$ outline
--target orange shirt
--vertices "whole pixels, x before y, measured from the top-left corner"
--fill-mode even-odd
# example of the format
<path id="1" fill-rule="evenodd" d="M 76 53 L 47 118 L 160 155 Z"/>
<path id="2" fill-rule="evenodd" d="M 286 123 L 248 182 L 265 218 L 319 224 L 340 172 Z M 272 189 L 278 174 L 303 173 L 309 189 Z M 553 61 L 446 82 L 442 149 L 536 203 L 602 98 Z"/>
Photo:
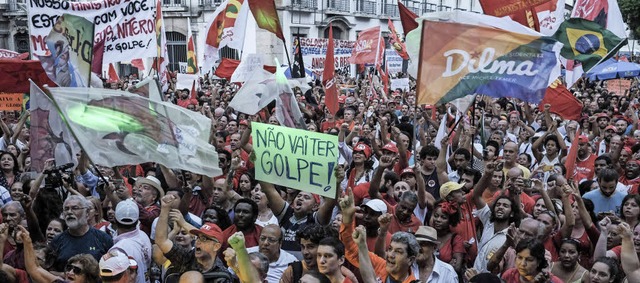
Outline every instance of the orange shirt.
<path id="1" fill-rule="evenodd" d="M 340 231 L 340 240 L 344 243 L 345 247 L 345 257 L 351 264 L 357 268 L 360 268 L 359 260 L 358 255 L 358 248 L 357 244 L 353 240 L 352 235 L 354 232 L 354 221 L 350 225 L 341 224 Z M 370 259 L 374 270 L 379 282 L 385 282 L 388 276 L 386 269 L 386 260 L 378 256 L 371 252 L 369 252 Z M 410 283 L 416 279 L 410 271 L 408 275 L 401 283 Z"/>

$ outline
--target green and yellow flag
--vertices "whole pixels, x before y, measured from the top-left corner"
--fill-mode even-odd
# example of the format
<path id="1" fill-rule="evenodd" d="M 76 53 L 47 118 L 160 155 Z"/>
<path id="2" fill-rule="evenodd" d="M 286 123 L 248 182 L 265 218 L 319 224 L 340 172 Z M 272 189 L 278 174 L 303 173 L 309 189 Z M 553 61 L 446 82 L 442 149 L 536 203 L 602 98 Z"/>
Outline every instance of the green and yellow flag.
<path id="1" fill-rule="evenodd" d="M 261 28 L 273 33 L 279 38 L 284 41 L 284 37 L 282 29 L 280 23 L 275 4 L 274 0 L 248 0 L 249 7 L 256 21 L 257 25 Z"/>
<path id="2" fill-rule="evenodd" d="M 553 36 L 555 39 L 564 44 L 561 54 L 564 58 L 581 61 L 584 69 L 588 71 L 593 67 L 613 55 L 626 43 L 626 39 L 622 39 L 618 37 L 610 31 L 604 28 L 595 22 L 580 18 L 570 18 L 562 23 L 559 28 Z"/>
<path id="3" fill-rule="evenodd" d="M 193 35 L 191 28 L 190 18 L 188 18 L 188 22 L 187 55 L 187 74 L 194 74 L 199 73 L 199 72 L 196 55 L 195 46 Z"/>

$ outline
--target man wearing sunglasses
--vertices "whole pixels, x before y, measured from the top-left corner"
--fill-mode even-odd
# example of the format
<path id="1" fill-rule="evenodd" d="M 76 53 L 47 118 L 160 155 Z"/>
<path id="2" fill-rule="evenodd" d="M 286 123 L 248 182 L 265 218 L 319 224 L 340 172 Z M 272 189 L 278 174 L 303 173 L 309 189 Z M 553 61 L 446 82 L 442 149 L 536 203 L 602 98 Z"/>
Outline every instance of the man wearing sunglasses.
<path id="1" fill-rule="evenodd" d="M 161 200 L 161 210 L 156 231 L 156 243 L 165 256 L 178 273 L 183 273 L 189 271 L 198 271 L 202 273 L 206 282 L 227 283 L 233 282 L 230 274 L 217 257 L 223 238 L 221 229 L 216 224 L 210 223 L 205 223 L 199 230 L 187 223 L 183 223 L 190 232 L 192 234 L 196 235 L 195 249 L 186 249 L 174 244 L 168 237 L 168 232 L 169 214 L 173 202 L 178 201 L 177 197 L 173 195 L 166 195 Z"/>

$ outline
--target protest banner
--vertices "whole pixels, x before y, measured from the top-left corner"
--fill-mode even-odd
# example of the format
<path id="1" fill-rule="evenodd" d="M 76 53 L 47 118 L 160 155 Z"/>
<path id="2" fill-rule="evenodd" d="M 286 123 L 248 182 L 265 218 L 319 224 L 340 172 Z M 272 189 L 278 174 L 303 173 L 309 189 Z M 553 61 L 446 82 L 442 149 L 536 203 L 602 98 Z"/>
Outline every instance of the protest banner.
<path id="1" fill-rule="evenodd" d="M 9 50 L 4 49 L 0 49 L 0 59 L 18 59 L 22 60 L 27 58 L 29 54 L 27 53 L 22 53 L 22 54 Z"/>
<path id="2" fill-rule="evenodd" d="M 45 44 L 50 52 L 46 55 L 39 56 L 43 68 L 51 79 L 60 87 L 85 87 L 89 85 L 91 74 L 91 66 L 93 55 L 93 48 L 94 26 L 92 22 L 82 17 L 68 14 L 64 14 L 57 18 L 56 22 L 45 39 Z"/>
<path id="3" fill-rule="evenodd" d="M 328 40 L 324 38 L 300 38 L 300 48 L 302 53 L 305 69 L 310 70 L 318 76 L 321 76 L 324 69 L 324 64 Z M 334 40 L 334 64 L 336 73 L 350 75 L 350 67 L 349 59 L 351 55 L 355 41 L 341 40 Z"/>
<path id="4" fill-rule="evenodd" d="M 397 89 L 402 89 L 406 91 L 409 91 L 410 87 L 409 80 L 409 78 L 401 78 L 399 79 L 391 79 L 391 90 L 395 91 Z"/>
<path id="5" fill-rule="evenodd" d="M 605 86 L 610 93 L 614 93 L 617 95 L 626 95 L 631 86 L 631 80 L 621 79 L 615 79 L 613 80 L 609 80 L 605 81 Z"/>
<path id="6" fill-rule="evenodd" d="M 250 54 L 245 58 L 243 58 L 231 77 L 231 82 L 244 82 L 248 80 L 253 72 L 257 69 L 263 68 L 264 63 L 261 56 L 257 54 Z"/>
<path id="7" fill-rule="evenodd" d="M 187 72 L 187 67 L 188 69 L 187 62 L 178 62 L 179 66 L 179 73 L 184 74 L 188 73 Z"/>
<path id="8" fill-rule="evenodd" d="M 57 19 L 65 13 L 85 18 L 95 24 L 94 44 L 104 43 L 103 64 L 117 62 L 125 58 L 144 58 L 157 57 L 155 23 L 155 6 L 153 0 L 108 1 L 76 2 L 56 0 L 34 0 L 26 2 L 32 55 L 45 55 L 49 48 L 46 43 L 46 38 L 57 23 Z M 75 46 L 76 49 L 83 46 Z"/>
<path id="9" fill-rule="evenodd" d="M 22 93 L 10 93 L 0 92 L 0 110 L 18 111 L 22 110 L 23 96 L 25 95 Z"/>
<path id="10" fill-rule="evenodd" d="M 332 198 L 335 197 L 337 187 L 334 172 L 339 157 L 337 136 L 324 134 L 255 122 L 251 124 L 252 130 L 253 145 L 256 157 L 255 166 L 256 179 Z"/>
<path id="11" fill-rule="evenodd" d="M 380 31 L 380 27 L 376 26 L 359 32 L 357 41 L 356 42 L 350 59 L 350 63 L 355 64 L 369 64 L 373 63 L 376 66 L 382 62 L 377 61 L 377 57 L 379 50 L 379 43 L 381 38 Z"/>
<path id="12" fill-rule="evenodd" d="M 396 73 L 402 72 L 403 62 L 403 58 L 399 55 L 395 49 L 386 49 L 385 52 L 385 59 L 387 71 L 388 74 L 398 74 Z"/>

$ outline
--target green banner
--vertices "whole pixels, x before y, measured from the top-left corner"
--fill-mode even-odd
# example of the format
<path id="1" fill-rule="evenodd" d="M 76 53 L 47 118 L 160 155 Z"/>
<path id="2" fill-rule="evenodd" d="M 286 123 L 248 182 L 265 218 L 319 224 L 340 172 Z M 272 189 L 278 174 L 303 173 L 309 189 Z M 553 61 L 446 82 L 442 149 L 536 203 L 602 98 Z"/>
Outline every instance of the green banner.
<path id="1" fill-rule="evenodd" d="M 302 130 L 253 122 L 251 123 L 252 129 L 253 147 L 256 156 L 255 167 L 256 179 L 328 197 L 334 198 L 336 193 L 336 182 L 334 171 L 339 155 L 337 136 L 323 134 Z"/>

